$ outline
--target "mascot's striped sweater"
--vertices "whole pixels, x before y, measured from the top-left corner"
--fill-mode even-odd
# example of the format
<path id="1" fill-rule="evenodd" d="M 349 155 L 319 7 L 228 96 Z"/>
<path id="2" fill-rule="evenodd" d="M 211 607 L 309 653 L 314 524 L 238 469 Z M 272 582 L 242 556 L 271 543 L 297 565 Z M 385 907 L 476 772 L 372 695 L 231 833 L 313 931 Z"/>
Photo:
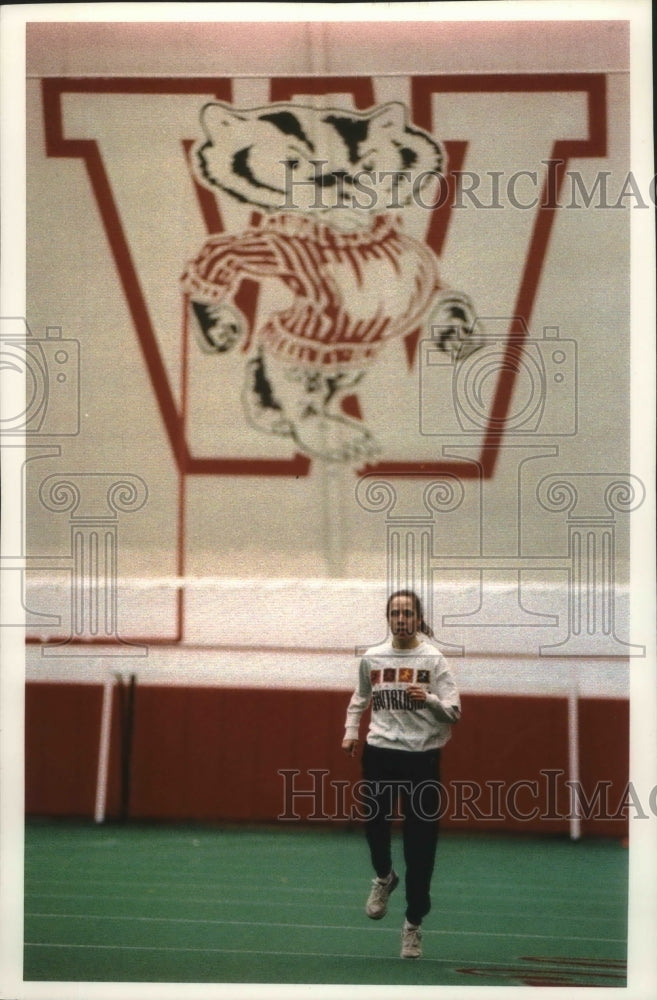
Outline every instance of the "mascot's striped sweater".
<path id="1" fill-rule="evenodd" d="M 429 247 L 403 233 L 397 215 L 378 214 L 369 227 L 343 233 L 310 215 L 280 214 L 267 217 L 241 234 L 220 234 L 209 237 L 198 256 L 186 266 L 181 288 L 191 300 L 209 303 L 223 303 L 236 293 L 243 278 L 281 281 L 287 302 L 269 315 L 255 336 L 271 355 L 304 367 L 331 369 L 362 368 L 372 361 L 385 341 L 416 331 L 440 287 L 437 259 Z"/>

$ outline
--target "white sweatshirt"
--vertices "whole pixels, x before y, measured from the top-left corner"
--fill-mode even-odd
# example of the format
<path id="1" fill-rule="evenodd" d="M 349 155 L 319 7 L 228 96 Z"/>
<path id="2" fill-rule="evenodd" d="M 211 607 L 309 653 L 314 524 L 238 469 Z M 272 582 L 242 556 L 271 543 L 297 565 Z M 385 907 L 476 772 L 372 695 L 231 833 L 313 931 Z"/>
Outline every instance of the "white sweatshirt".
<path id="1" fill-rule="evenodd" d="M 371 703 L 372 711 L 366 742 L 376 747 L 412 751 L 424 751 L 444 747 L 451 735 L 451 725 L 460 719 L 460 699 L 453 676 L 440 650 L 426 639 L 421 639 L 420 644 L 412 649 L 396 649 L 390 639 L 367 650 L 360 662 L 358 684 L 350 700 L 346 717 L 345 740 L 358 740 L 361 715 Z M 411 702 L 406 689 L 412 685 L 419 685 L 427 691 L 426 702 Z"/>

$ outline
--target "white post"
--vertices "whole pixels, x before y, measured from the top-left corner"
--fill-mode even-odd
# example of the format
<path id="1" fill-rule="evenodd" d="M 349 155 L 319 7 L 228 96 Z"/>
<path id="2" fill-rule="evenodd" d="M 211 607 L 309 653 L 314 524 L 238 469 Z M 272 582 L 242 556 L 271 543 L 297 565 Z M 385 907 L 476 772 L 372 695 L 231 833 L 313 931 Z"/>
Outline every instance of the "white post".
<path id="1" fill-rule="evenodd" d="M 568 765 L 571 794 L 570 815 L 570 840 L 578 840 L 581 836 L 581 826 L 580 797 L 578 793 L 580 776 L 579 765 L 579 716 L 578 709 L 579 693 L 576 673 L 578 664 L 574 661 L 570 666 L 570 685 L 568 695 Z"/>
<path id="2" fill-rule="evenodd" d="M 111 728 L 113 681 L 109 678 L 104 682 L 101 712 L 100 732 L 95 809 L 95 823 L 104 823 L 105 816 L 107 793 Z"/>

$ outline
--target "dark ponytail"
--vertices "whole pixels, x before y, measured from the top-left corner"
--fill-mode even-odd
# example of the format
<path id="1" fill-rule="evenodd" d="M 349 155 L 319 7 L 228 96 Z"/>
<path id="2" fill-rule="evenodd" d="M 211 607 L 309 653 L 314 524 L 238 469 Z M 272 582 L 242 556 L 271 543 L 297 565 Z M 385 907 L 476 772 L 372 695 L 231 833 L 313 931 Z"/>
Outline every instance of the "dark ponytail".
<path id="1" fill-rule="evenodd" d="M 409 597 L 414 601 L 415 609 L 415 614 L 419 621 L 419 630 L 430 638 L 434 638 L 434 634 L 430 626 L 425 622 L 424 613 L 420 599 L 414 591 L 407 589 L 402 589 L 392 593 L 388 599 L 386 607 L 386 620 L 388 620 L 391 605 L 394 598 L 399 597 Z"/>

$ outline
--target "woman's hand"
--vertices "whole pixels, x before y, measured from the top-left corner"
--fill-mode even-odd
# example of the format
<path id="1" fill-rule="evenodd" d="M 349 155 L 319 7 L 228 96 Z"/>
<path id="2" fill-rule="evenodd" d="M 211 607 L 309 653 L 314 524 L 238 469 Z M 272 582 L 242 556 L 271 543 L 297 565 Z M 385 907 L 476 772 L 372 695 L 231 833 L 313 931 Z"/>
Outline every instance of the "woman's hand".
<path id="1" fill-rule="evenodd" d="M 407 694 L 413 701 L 426 702 L 427 698 L 427 691 L 421 685 L 410 685 L 407 689 Z"/>
<path id="2" fill-rule="evenodd" d="M 357 753 L 359 745 L 359 741 L 351 739 L 345 739 L 342 743 L 342 749 L 347 755 L 351 757 L 355 757 Z"/>

